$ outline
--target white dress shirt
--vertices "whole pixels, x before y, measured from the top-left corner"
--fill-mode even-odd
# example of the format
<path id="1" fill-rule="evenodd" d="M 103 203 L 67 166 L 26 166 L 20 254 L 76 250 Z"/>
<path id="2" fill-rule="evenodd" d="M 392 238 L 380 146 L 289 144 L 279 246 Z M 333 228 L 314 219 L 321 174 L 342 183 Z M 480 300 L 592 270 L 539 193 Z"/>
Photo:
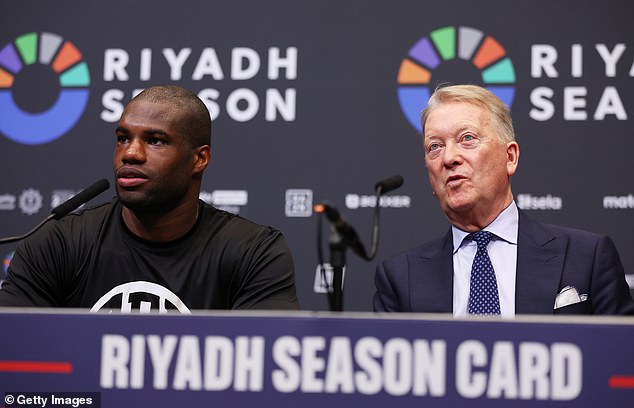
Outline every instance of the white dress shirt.
<path id="1" fill-rule="evenodd" d="M 488 253 L 495 272 L 498 288 L 501 316 L 505 318 L 511 318 L 515 316 L 515 292 L 517 257 L 518 220 L 519 216 L 517 207 L 514 200 L 494 221 L 483 229 L 495 235 L 488 246 Z M 468 305 L 470 289 L 470 280 L 472 264 L 478 247 L 475 241 L 465 239 L 469 233 L 452 225 L 454 278 L 453 289 L 453 314 L 457 317 L 468 316 Z"/>

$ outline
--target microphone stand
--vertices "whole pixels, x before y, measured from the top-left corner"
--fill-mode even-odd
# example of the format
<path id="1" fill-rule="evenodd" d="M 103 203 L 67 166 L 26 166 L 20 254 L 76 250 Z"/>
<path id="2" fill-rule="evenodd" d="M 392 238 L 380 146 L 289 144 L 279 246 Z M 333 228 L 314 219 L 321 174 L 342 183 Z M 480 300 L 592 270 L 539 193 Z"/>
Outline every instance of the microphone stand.
<path id="1" fill-rule="evenodd" d="M 101 179 L 72 197 L 68 200 L 52 209 L 51 213 L 41 222 L 28 232 L 22 235 L 0 238 L 0 245 L 15 242 L 23 239 L 33 234 L 48 222 L 53 219 L 57 220 L 59 219 L 109 188 L 109 182 L 105 179 Z"/>
<path id="2" fill-rule="evenodd" d="M 341 218 L 338 212 L 334 207 L 324 204 L 316 206 L 317 213 L 325 213 L 332 224 L 329 242 L 330 256 L 330 263 L 333 275 L 332 280 L 332 285 L 329 289 L 328 294 L 330 310 L 338 312 L 343 311 L 343 274 L 346 263 L 346 252 L 349 247 L 363 259 L 370 262 L 376 255 L 378 249 L 380 212 L 380 199 L 383 193 L 400 187 L 403 182 L 402 176 L 394 176 L 375 185 L 376 200 L 374 210 L 374 219 L 371 249 L 368 255 L 353 228 Z M 321 248 L 319 245 L 318 252 L 320 259 L 320 265 L 324 265 L 321 259 Z M 322 268 L 322 279 L 327 282 Z M 317 239 L 321 243 L 320 232 Z"/>
<path id="3" fill-rule="evenodd" d="M 331 298 L 330 303 L 331 311 L 339 312 L 343 311 L 343 275 L 346 263 L 346 251 L 351 245 L 352 241 L 342 235 L 333 227 L 329 240 L 330 263 L 333 273 Z M 358 242 L 356 242 L 355 251 L 361 258 L 367 261 L 371 261 L 375 256 L 378 248 L 380 203 L 381 192 L 377 188 L 374 216 L 372 243 L 370 254 L 366 254 L 364 247 Z"/>
<path id="4" fill-rule="evenodd" d="M 330 236 L 329 246 L 330 252 L 330 262 L 333 273 L 332 284 L 332 291 L 330 294 L 330 305 L 331 311 L 335 311 L 339 312 L 343 310 L 343 273 L 346 263 L 346 251 L 348 247 L 348 243 L 334 230 Z"/>

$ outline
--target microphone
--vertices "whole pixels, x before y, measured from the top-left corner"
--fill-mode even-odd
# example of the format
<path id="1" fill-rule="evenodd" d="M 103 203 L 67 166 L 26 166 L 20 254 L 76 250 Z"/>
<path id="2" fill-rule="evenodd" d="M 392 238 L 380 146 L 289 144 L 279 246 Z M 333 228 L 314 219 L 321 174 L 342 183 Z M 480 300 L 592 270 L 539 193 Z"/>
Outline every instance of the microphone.
<path id="1" fill-rule="evenodd" d="M 331 228 L 336 232 L 338 236 L 333 236 L 330 243 L 331 253 L 331 265 L 333 269 L 332 283 L 327 282 L 323 267 L 321 267 L 322 277 L 328 288 L 328 298 L 331 311 L 342 311 L 343 307 L 342 302 L 343 269 L 345 265 L 345 251 L 348 246 L 364 260 L 371 261 L 377 253 L 379 238 L 379 225 L 380 199 L 382 194 L 400 187 L 403 183 L 403 176 L 396 175 L 378 182 L 375 186 L 376 196 L 372 242 L 369 254 L 367 253 L 354 228 L 342 218 L 338 210 L 330 204 L 319 204 L 314 207 L 315 212 L 325 215 L 331 224 Z M 323 265 L 321 245 L 321 217 L 318 217 L 318 252 L 319 264 Z"/>
<path id="2" fill-rule="evenodd" d="M 398 188 L 402 185 L 404 181 L 403 177 L 399 175 L 394 176 L 390 177 L 381 181 L 377 182 L 375 186 L 375 190 L 380 194 L 384 194 L 390 191 L 394 190 Z"/>
<path id="3" fill-rule="evenodd" d="M 321 204 L 315 207 L 317 212 L 323 212 L 336 231 L 357 255 L 364 259 L 368 258 L 363 244 L 361 243 L 355 230 L 346 220 L 342 218 L 338 210 L 334 206 L 327 204 Z"/>
<path id="4" fill-rule="evenodd" d="M 105 179 L 101 179 L 77 194 L 68 200 L 52 209 L 53 218 L 57 220 L 79 207 L 98 195 L 105 191 L 109 188 L 109 182 Z"/>
<path id="5" fill-rule="evenodd" d="M 52 219 L 58 220 L 80 206 L 103 192 L 109 188 L 109 182 L 105 179 L 101 179 L 63 203 L 52 209 L 51 214 L 30 231 L 23 235 L 3 238 L 0 238 L 0 244 L 5 244 L 21 240 L 33 234 L 47 222 Z"/>

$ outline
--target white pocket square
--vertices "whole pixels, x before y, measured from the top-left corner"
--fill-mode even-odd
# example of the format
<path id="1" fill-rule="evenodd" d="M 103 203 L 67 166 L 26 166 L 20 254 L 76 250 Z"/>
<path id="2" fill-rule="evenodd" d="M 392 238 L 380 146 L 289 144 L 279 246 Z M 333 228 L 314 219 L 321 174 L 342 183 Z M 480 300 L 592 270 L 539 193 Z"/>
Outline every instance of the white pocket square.
<path id="1" fill-rule="evenodd" d="M 588 296 L 587 294 L 579 294 L 577 290 L 574 286 L 566 286 L 557 295 L 555 300 L 554 309 L 558 309 L 569 305 L 578 303 L 583 302 L 587 300 Z"/>

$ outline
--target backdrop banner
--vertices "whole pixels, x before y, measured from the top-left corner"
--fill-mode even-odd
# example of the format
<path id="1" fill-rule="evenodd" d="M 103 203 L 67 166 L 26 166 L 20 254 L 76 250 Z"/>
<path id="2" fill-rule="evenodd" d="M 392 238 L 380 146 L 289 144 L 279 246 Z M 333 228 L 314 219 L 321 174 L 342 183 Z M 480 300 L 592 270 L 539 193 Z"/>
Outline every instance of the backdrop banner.
<path id="1" fill-rule="evenodd" d="M 456 0 L 449 2 L 410 0 L 388 1 L 370 0 L 182 1 L 154 0 L 150 1 L 4 0 L 0 22 L 0 236 L 19 235 L 31 229 L 58 204 L 102 177 L 111 180 L 116 123 L 128 99 L 147 86 L 173 83 L 194 90 L 208 106 L 213 119 L 212 160 L 203 180 L 202 200 L 283 231 L 295 258 L 300 303 L 307 310 L 328 310 L 324 286 L 318 271 L 316 204 L 328 201 L 354 226 L 366 247 L 370 245 L 375 182 L 396 174 L 404 176 L 404 185 L 382 198 L 381 241 L 377 258 L 370 263 L 348 253 L 344 284 L 344 311 L 371 311 L 376 262 L 446 233 L 449 225 L 432 194 L 426 173 L 418 118 L 431 92 L 442 83 L 473 83 L 488 87 L 511 107 L 521 153 L 518 173 L 512 178 L 516 204 L 536 219 L 610 235 L 619 249 L 631 287 L 634 275 L 634 185 L 631 181 L 634 132 L 630 120 L 634 112 L 634 32 L 628 0 L 557 2 L 550 1 Z M 15 246 L 0 246 L 2 280 Z M 112 188 L 87 205 L 108 201 L 115 194 Z M 326 241 L 323 262 L 329 263 Z"/>

